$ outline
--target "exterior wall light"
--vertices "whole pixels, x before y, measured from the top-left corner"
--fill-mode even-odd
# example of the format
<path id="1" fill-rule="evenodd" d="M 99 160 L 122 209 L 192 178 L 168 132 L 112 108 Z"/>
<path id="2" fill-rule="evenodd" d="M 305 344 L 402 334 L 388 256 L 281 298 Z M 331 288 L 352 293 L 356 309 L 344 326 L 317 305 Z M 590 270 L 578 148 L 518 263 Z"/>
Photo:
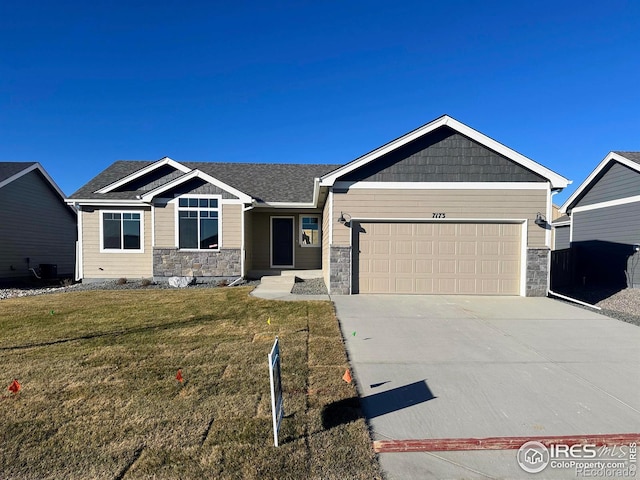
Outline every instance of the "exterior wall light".
<path id="1" fill-rule="evenodd" d="M 343 212 L 341 212 L 341 214 L 338 220 L 339 223 L 347 226 L 351 226 L 349 224 L 351 220 L 351 215 L 347 213 Z"/>

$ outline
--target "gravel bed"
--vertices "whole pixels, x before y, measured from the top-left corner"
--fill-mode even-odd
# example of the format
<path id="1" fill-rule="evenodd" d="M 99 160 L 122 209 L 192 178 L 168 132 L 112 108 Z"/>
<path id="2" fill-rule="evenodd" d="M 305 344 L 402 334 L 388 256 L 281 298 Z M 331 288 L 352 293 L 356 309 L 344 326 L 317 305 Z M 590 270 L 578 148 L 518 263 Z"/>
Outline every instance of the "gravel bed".
<path id="1" fill-rule="evenodd" d="M 625 289 L 621 290 L 601 289 L 591 288 L 593 289 L 576 289 L 564 292 L 559 292 L 571 297 L 602 308 L 598 313 L 629 323 L 640 326 L 640 289 Z M 591 311 L 596 310 L 586 307 L 582 307 Z"/>
<path id="2" fill-rule="evenodd" d="M 296 277 L 296 281 L 291 291 L 292 294 L 307 295 L 327 295 L 328 293 L 327 289 L 324 282 L 324 278 L 304 279 L 300 279 Z"/>
<path id="3" fill-rule="evenodd" d="M 80 283 L 67 286 L 31 287 L 22 287 L 0 288 L 0 300 L 11 298 L 66 292 L 77 291 L 106 290 L 158 289 L 174 289 L 166 282 L 152 283 L 148 285 L 143 284 L 143 282 L 138 280 L 121 283 L 117 280 L 89 283 Z M 226 285 L 214 283 L 207 283 L 201 282 L 184 288 L 190 289 L 197 288 L 218 288 Z M 241 281 L 233 286 L 257 286 L 260 282 L 256 280 L 254 281 Z"/>

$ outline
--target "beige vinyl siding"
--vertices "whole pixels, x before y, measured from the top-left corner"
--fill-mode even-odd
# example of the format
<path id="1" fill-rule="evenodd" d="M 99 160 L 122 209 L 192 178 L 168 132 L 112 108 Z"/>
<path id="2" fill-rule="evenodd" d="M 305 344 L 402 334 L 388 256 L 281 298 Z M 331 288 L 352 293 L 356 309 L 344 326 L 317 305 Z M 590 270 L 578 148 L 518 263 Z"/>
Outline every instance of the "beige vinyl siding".
<path id="1" fill-rule="evenodd" d="M 527 246 L 531 248 L 545 247 L 545 229 L 533 223 L 537 212 L 546 213 L 548 191 L 542 189 L 512 190 L 397 190 L 352 189 L 345 193 L 333 194 L 333 245 L 350 245 L 350 229 L 337 222 L 341 211 L 347 212 L 354 218 L 410 218 L 431 219 L 434 213 L 443 213 L 447 221 L 458 219 L 528 219 Z"/>
<path id="2" fill-rule="evenodd" d="M 33 171 L 0 188 L 0 256 L 0 278 L 6 279 L 30 276 L 29 267 L 36 267 L 40 264 L 56 264 L 59 276 L 73 276 L 75 267 L 75 245 L 77 233 L 76 217 L 70 207 L 66 206 L 61 198 L 49 185 L 48 181 L 37 171 Z"/>
<path id="3" fill-rule="evenodd" d="M 96 209 L 90 212 L 82 211 L 83 239 L 83 273 L 85 279 L 100 278 L 146 278 L 152 276 L 151 220 L 151 208 L 137 207 L 135 208 L 112 208 Z M 143 211 L 144 251 L 140 253 L 100 252 L 101 239 L 100 232 L 101 211 Z"/>
<path id="4" fill-rule="evenodd" d="M 242 204 L 226 204 L 222 203 L 222 248 L 241 248 L 242 244 L 242 229 L 241 224 L 242 208 Z"/>
<path id="5" fill-rule="evenodd" d="M 173 203 L 160 202 L 155 205 L 154 211 L 155 233 L 155 246 L 162 248 L 176 248 L 175 217 L 175 204 Z"/>
<path id="6" fill-rule="evenodd" d="M 262 211 L 253 210 L 252 221 L 253 234 L 250 240 L 252 252 L 252 268 L 256 270 L 261 270 L 270 269 L 270 257 L 271 239 L 270 218 L 273 216 L 290 217 L 294 217 L 294 269 L 320 269 L 322 266 L 321 258 L 322 254 L 322 247 L 301 247 L 299 235 L 300 229 L 300 214 L 322 215 L 322 211 L 314 210 L 289 212 L 289 211 L 274 210 Z"/>

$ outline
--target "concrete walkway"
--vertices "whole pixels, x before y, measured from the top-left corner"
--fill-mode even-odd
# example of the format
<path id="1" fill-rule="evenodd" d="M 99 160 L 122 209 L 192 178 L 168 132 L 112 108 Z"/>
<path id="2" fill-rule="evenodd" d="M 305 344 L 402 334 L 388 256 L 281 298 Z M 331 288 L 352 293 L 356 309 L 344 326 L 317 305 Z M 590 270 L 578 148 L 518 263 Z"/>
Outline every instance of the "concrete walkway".
<path id="1" fill-rule="evenodd" d="M 293 301 L 302 301 L 319 300 L 330 301 L 331 299 L 328 294 L 320 295 L 304 295 L 292 294 L 291 291 L 294 285 L 296 277 L 304 279 L 322 278 L 322 270 L 293 270 L 289 271 L 283 271 L 278 275 L 272 275 L 262 276 L 260 283 L 250 294 L 256 297 L 270 300 Z"/>
<path id="2" fill-rule="evenodd" d="M 548 298 L 366 295 L 333 297 L 364 411 L 373 430 L 374 440 L 504 438 L 610 434 L 640 434 L 640 328 L 635 326 Z M 381 453 L 379 459 L 388 479 L 499 478 L 519 479 L 576 478 L 576 468 L 548 468 L 536 475 L 525 473 L 516 462 L 517 450 L 481 450 L 408 453 Z"/>

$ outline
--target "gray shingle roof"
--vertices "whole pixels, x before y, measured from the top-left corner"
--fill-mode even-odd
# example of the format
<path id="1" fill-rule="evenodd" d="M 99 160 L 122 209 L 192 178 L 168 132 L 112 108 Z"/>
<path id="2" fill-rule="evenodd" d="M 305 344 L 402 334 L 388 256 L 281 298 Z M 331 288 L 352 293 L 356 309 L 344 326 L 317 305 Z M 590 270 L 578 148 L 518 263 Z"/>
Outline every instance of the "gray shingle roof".
<path id="1" fill-rule="evenodd" d="M 0 182 L 1 182 L 20 172 L 33 165 L 38 162 L 0 162 Z"/>
<path id="2" fill-rule="evenodd" d="M 269 202 L 313 202 L 314 179 L 335 169 L 340 165 L 316 164 L 274 164 L 195 162 L 179 162 L 190 168 L 199 170 L 243 192 L 260 201 Z M 94 192 L 123 178 L 155 162 L 145 161 L 117 161 L 75 192 L 69 198 L 82 199 L 135 199 L 137 195 L 142 194 L 146 189 L 110 192 L 105 194 L 98 194 Z"/>
<path id="3" fill-rule="evenodd" d="M 613 152 L 617 154 L 618 154 L 630 160 L 639 164 L 640 164 L 640 152 L 632 152 L 618 151 Z"/>

